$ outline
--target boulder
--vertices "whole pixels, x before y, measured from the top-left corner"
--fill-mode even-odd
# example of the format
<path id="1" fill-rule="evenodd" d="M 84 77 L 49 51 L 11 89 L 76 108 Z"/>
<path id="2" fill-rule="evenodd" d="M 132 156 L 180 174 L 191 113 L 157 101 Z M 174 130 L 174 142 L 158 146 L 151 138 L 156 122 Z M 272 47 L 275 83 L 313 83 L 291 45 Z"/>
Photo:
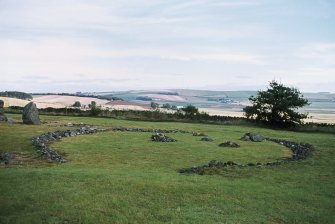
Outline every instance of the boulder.
<path id="1" fill-rule="evenodd" d="M 0 152 L 0 165 L 3 164 L 8 164 L 10 163 L 10 159 L 11 161 L 14 157 L 14 155 L 12 153 L 6 152 Z"/>
<path id="2" fill-rule="evenodd" d="M 32 124 L 36 125 L 40 124 L 39 113 L 38 115 L 38 110 L 35 103 L 31 102 L 30 102 L 23 108 L 22 119 L 24 124 Z"/>
<path id="3" fill-rule="evenodd" d="M 195 136 L 208 136 L 206 134 L 197 132 L 193 132 L 192 135 Z"/>
<path id="4" fill-rule="evenodd" d="M 4 101 L 2 100 L 0 100 L 0 116 L 3 116 L 4 114 Z"/>
<path id="5" fill-rule="evenodd" d="M 12 118 L 5 116 L 0 116 L 0 122 L 3 123 L 10 123 L 10 124 L 14 123 L 14 120 Z"/>
<path id="6" fill-rule="evenodd" d="M 176 140 L 172 138 L 160 133 L 157 133 L 151 136 L 151 140 L 157 142 L 176 142 Z"/>
<path id="7" fill-rule="evenodd" d="M 228 141 L 224 142 L 219 144 L 220 147 L 229 147 L 236 148 L 240 147 L 240 145 L 234 142 Z"/>
<path id="8" fill-rule="evenodd" d="M 201 141 L 206 141 L 210 142 L 214 141 L 212 138 L 208 137 L 205 137 L 201 138 Z"/>
<path id="9" fill-rule="evenodd" d="M 252 133 L 246 133 L 241 139 L 246 141 L 261 142 L 266 138 L 262 136 L 263 135 Z"/>

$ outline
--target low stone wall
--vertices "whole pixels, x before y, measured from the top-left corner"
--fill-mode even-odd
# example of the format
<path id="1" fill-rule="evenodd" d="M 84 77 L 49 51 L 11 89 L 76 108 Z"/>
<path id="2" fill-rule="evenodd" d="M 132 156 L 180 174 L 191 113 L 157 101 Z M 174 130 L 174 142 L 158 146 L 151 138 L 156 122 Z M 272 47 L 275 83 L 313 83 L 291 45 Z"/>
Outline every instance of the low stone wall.
<path id="1" fill-rule="evenodd" d="M 53 161 L 61 163 L 65 163 L 66 161 L 56 150 L 52 149 L 49 145 L 56 141 L 61 139 L 64 137 L 70 137 L 74 136 L 81 135 L 91 134 L 103 131 L 105 131 L 105 129 L 97 128 L 93 128 L 88 126 L 84 126 L 80 128 L 75 130 L 69 130 L 50 132 L 41 135 L 32 139 L 32 144 L 36 147 L 37 151 L 43 158 L 52 160 Z"/>
<path id="2" fill-rule="evenodd" d="M 179 170 L 180 173 L 193 174 L 197 174 L 202 175 L 206 173 L 206 171 L 214 170 L 226 167 L 234 166 L 243 168 L 244 167 L 250 167 L 257 166 L 259 167 L 266 166 L 264 167 L 281 165 L 284 162 L 289 161 L 293 161 L 306 159 L 311 152 L 314 148 L 311 144 L 305 143 L 298 143 L 285 140 L 282 139 L 264 138 L 265 139 L 282 145 L 288 148 L 292 151 L 292 157 L 287 159 L 281 159 L 275 162 L 261 163 L 260 162 L 256 163 L 239 164 L 232 161 L 224 162 L 217 160 L 213 160 L 208 163 L 203 165 L 195 166 L 188 168 L 183 168 Z"/>
<path id="3" fill-rule="evenodd" d="M 291 149 L 292 153 L 293 153 L 292 158 L 292 160 L 297 160 L 306 159 L 306 157 L 310 154 L 314 147 L 310 144 L 306 143 L 301 143 L 293 142 L 281 139 L 267 138 L 266 139 L 266 140 L 275 142 L 276 143 L 280 144 L 290 149 Z"/>
<path id="4" fill-rule="evenodd" d="M 165 135 L 161 133 L 157 133 L 151 136 L 151 140 L 157 142 L 176 142 L 177 140 Z"/>
<path id="5" fill-rule="evenodd" d="M 112 131 L 129 132 L 141 132 L 158 133 L 179 133 L 188 134 L 192 134 L 195 133 L 191 131 L 187 131 L 175 129 L 170 130 L 158 129 L 154 129 L 136 128 L 131 128 L 119 127 L 115 127 L 117 128 L 113 128 Z"/>

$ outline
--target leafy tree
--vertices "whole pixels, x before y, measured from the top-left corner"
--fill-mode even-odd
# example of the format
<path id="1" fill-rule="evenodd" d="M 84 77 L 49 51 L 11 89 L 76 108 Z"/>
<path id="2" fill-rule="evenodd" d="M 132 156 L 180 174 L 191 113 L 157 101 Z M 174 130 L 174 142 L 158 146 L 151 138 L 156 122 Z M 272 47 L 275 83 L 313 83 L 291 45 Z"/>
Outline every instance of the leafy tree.
<path id="1" fill-rule="evenodd" d="M 282 84 L 280 84 L 273 80 L 269 83 L 270 87 L 265 91 L 259 91 L 257 96 L 252 96 L 248 99 L 252 102 L 252 106 L 248 106 L 244 108 L 245 116 L 249 119 L 253 119 L 259 122 L 263 122 L 271 125 L 284 127 L 291 126 L 297 124 L 301 124 L 303 119 L 307 118 L 307 114 L 297 112 L 297 109 L 307 105 L 309 105 L 308 100 L 304 98 L 298 89 L 285 86 Z"/>
<path id="2" fill-rule="evenodd" d="M 77 101 L 73 104 L 73 108 L 74 107 L 80 108 L 81 107 L 81 103 L 78 101 Z"/>
<path id="3" fill-rule="evenodd" d="M 159 106 L 159 104 L 154 102 L 150 102 L 152 103 L 150 105 L 152 109 L 157 109 Z"/>
<path id="4" fill-rule="evenodd" d="M 176 105 L 172 105 L 171 108 L 173 110 L 178 110 L 178 107 Z"/>
<path id="5" fill-rule="evenodd" d="M 90 105 L 89 103 L 88 106 L 90 108 L 95 108 L 96 106 L 96 102 L 95 101 L 91 101 Z"/>
<path id="6" fill-rule="evenodd" d="M 90 114 L 91 116 L 95 116 L 99 115 L 102 111 L 101 108 L 97 107 L 93 106 L 95 107 L 91 107 Z"/>
<path id="7" fill-rule="evenodd" d="M 192 105 L 189 105 L 185 107 L 181 109 L 181 110 L 185 112 L 186 117 L 192 118 L 200 114 L 198 108 Z"/>
<path id="8" fill-rule="evenodd" d="M 162 105 L 162 108 L 169 109 L 171 108 L 171 105 L 168 103 L 166 103 Z"/>

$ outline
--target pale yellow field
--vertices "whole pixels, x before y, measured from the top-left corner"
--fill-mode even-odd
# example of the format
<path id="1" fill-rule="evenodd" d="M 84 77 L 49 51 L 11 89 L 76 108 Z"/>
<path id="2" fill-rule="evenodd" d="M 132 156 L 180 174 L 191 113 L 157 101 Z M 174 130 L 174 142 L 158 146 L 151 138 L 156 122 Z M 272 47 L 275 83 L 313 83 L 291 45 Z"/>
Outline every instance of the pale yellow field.
<path id="1" fill-rule="evenodd" d="M 87 97 L 65 96 L 57 95 L 56 95 L 46 95 L 44 96 L 34 97 L 33 101 L 37 104 L 45 103 L 46 104 L 59 104 L 63 106 L 61 107 L 67 107 L 72 105 L 77 101 L 78 101 L 83 105 L 87 105 L 91 103 L 93 101 L 95 101 L 98 107 L 99 106 L 104 105 L 109 102 L 108 100 L 104 100 L 95 98 Z"/>
<path id="2" fill-rule="evenodd" d="M 14 106 L 18 106 L 23 107 L 30 102 L 36 103 L 37 108 L 48 108 L 46 107 L 60 108 L 71 107 L 75 101 L 79 101 L 83 107 L 83 105 L 88 106 L 92 101 L 96 101 L 97 106 L 101 106 L 102 108 L 106 108 L 118 110 L 150 110 L 150 108 L 144 105 L 143 106 L 139 104 L 120 101 L 113 101 L 103 100 L 95 98 L 85 97 L 64 96 L 54 95 L 48 95 L 44 96 L 36 97 L 31 101 L 5 97 L 0 97 L 0 99 L 4 101 L 4 107 Z"/>
<path id="3" fill-rule="evenodd" d="M 335 114 L 318 113 L 314 113 L 310 112 L 309 115 L 310 118 L 303 120 L 306 122 L 325 123 L 335 123 Z M 243 117 L 243 112 L 237 111 L 228 110 L 224 110 L 205 108 L 200 108 L 199 111 L 203 111 L 211 115 L 227 116 L 238 117 Z"/>

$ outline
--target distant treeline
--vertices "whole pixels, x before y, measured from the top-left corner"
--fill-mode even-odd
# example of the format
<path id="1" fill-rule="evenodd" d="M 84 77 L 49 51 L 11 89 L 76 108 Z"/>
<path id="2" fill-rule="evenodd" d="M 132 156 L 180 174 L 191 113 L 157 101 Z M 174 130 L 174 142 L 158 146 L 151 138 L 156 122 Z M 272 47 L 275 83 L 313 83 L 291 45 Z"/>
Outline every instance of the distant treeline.
<path id="1" fill-rule="evenodd" d="M 3 97 L 17 98 L 18 99 L 29 100 L 33 98 L 32 95 L 28 94 L 24 92 L 14 91 L 3 91 L 5 92 L 0 92 L 0 96 Z"/>
<path id="2" fill-rule="evenodd" d="M 95 115 L 99 117 L 107 117 L 121 119 L 141 120 L 148 121 L 189 121 L 209 123 L 227 123 L 231 122 L 234 123 L 247 122 L 246 118 L 241 118 L 225 116 L 212 116 L 205 113 L 191 114 L 186 114 L 179 111 L 175 113 L 168 113 L 162 112 L 158 110 L 151 111 L 125 110 L 99 110 L 98 115 L 95 111 Z M 47 115 L 77 116 L 92 116 L 92 110 L 82 110 L 75 108 L 53 108 L 49 107 L 49 108 L 38 109 L 40 114 Z M 23 107 L 15 106 L 11 106 L 5 109 L 7 113 L 22 113 Z"/>
<path id="3" fill-rule="evenodd" d="M 154 100 L 150 97 L 146 96 L 140 96 L 136 97 L 136 100 L 146 101 L 150 101 Z"/>
<path id="4" fill-rule="evenodd" d="M 179 96 L 179 93 L 175 92 L 158 92 L 155 94 L 168 95 L 172 95 Z"/>
<path id="5" fill-rule="evenodd" d="M 108 95 L 99 95 L 87 94 L 75 93 L 77 94 L 71 93 L 33 93 L 33 95 L 57 95 L 68 96 L 85 97 L 95 98 L 108 100 L 119 101 L 125 101 L 121 98 Z"/>
<path id="6" fill-rule="evenodd" d="M 96 108 L 89 110 L 82 110 L 75 108 L 45 108 L 43 109 L 39 109 L 39 113 L 42 115 L 49 115 L 72 116 L 87 116 L 103 117 L 121 119 L 135 120 L 148 121 L 164 121 L 189 122 L 200 123 L 221 124 L 219 125 L 226 124 L 255 125 L 267 128 L 272 128 L 274 127 L 258 124 L 245 118 L 213 115 L 209 115 L 205 113 L 190 114 L 186 114 L 179 111 L 175 113 L 168 113 L 162 112 L 158 110 L 152 111 L 122 110 L 103 110 Z M 321 123 L 305 123 L 307 124 L 298 125 L 289 129 L 290 131 L 309 132 L 335 133 L 335 124 Z M 14 113 L 21 114 L 24 107 L 12 106 L 4 109 L 6 113 Z"/>

